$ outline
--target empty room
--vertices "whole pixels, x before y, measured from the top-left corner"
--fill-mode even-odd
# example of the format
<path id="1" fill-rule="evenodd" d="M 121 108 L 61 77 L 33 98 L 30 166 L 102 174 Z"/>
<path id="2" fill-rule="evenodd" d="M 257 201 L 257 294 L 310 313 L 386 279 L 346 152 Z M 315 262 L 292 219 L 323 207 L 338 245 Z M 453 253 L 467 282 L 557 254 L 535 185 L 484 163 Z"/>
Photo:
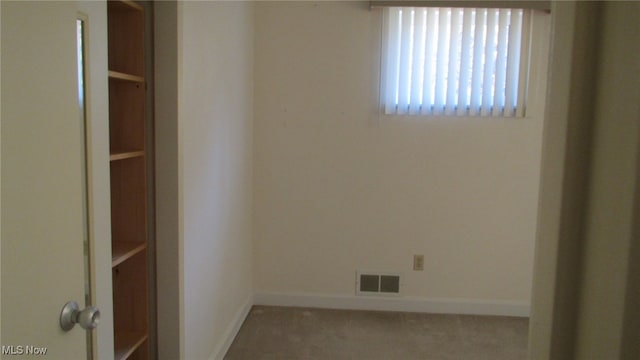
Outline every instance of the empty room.
<path id="1" fill-rule="evenodd" d="M 116 1 L 1 1 L 2 323 L 0 337 L 3 357 L 45 355 L 53 359 L 631 359 L 638 355 L 638 302 L 640 210 L 640 109 L 636 105 L 640 94 L 640 2 L 474 1 Z"/>

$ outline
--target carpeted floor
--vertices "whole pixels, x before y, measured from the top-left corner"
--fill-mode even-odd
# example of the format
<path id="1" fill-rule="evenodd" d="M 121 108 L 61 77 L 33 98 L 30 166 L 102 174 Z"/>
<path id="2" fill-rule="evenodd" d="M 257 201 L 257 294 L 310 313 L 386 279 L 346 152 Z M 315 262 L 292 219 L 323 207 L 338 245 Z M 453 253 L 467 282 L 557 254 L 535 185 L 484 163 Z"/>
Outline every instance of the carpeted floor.
<path id="1" fill-rule="evenodd" d="M 225 357 L 229 360 L 288 359 L 355 359 L 442 360 L 446 359 L 465 360 L 513 360 L 526 359 L 528 328 L 528 318 L 385 312 L 254 306 Z"/>

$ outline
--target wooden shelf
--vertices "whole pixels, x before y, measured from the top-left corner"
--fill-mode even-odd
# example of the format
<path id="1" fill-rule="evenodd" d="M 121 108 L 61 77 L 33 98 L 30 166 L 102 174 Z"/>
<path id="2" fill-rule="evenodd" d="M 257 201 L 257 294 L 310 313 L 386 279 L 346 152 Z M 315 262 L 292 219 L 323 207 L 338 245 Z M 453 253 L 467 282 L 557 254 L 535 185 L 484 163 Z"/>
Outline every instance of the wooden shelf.
<path id="1" fill-rule="evenodd" d="M 123 9 L 126 9 L 138 11 L 142 12 L 143 10 L 142 6 L 141 6 L 135 2 L 130 0 L 120 0 L 118 1 L 114 1 L 114 3 L 120 4 Z"/>
<path id="2" fill-rule="evenodd" d="M 140 83 L 144 83 L 145 79 L 141 76 L 110 70 L 108 73 L 109 78 L 112 79 L 126 81 L 136 82 Z"/>
<path id="3" fill-rule="evenodd" d="M 121 242 L 114 241 L 112 244 L 112 267 L 116 267 L 123 262 L 137 254 L 143 251 L 147 248 L 147 244 L 138 242 Z"/>
<path id="4" fill-rule="evenodd" d="M 127 159 L 140 157 L 144 157 L 145 153 L 145 152 L 141 150 L 139 151 L 118 152 L 110 155 L 110 161 L 114 161 Z"/>
<path id="5" fill-rule="evenodd" d="M 115 349 L 115 360 L 124 360 L 131 356 L 148 338 L 147 334 L 143 332 L 121 332 L 116 334 L 114 339 Z"/>

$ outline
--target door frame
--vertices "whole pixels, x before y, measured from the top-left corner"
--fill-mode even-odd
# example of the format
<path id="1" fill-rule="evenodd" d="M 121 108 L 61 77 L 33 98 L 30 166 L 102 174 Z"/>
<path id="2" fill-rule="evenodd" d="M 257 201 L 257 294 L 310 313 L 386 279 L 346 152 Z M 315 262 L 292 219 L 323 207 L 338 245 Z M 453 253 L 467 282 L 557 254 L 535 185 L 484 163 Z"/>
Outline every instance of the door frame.
<path id="1" fill-rule="evenodd" d="M 89 219 L 89 253 L 91 296 L 93 304 L 101 310 L 100 324 L 96 329 L 92 338 L 92 353 L 94 359 L 110 359 L 114 357 L 112 276 L 111 241 L 111 230 L 109 138 L 108 67 L 107 1 L 78 1 L 78 14 L 83 16 L 86 22 L 85 53 L 85 72 L 86 110 L 85 127 L 87 150 L 87 200 Z"/>

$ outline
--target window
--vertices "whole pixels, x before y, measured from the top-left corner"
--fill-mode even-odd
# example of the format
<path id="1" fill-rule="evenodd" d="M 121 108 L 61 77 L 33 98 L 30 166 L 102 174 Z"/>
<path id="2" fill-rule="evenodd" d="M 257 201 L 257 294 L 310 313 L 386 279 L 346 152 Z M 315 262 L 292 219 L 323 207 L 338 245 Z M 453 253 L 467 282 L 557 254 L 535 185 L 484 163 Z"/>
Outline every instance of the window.
<path id="1" fill-rule="evenodd" d="M 528 55 L 525 50 L 526 36 L 523 41 L 523 24 L 529 10 L 484 8 L 386 7 L 384 11 L 384 33 L 381 93 L 381 99 L 385 114 L 401 114 L 463 116 L 491 116 L 514 117 L 523 115 Z"/>

